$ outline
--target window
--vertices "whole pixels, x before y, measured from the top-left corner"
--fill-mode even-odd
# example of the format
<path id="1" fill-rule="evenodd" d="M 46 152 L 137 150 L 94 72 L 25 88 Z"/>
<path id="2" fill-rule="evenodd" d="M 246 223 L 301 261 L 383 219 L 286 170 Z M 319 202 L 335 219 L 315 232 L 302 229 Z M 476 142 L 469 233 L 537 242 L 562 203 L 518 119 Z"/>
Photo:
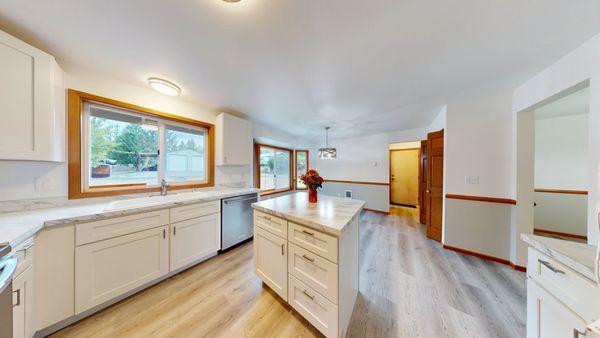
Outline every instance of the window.
<path id="1" fill-rule="evenodd" d="M 185 189 L 212 186 L 214 181 L 214 174 L 211 166 L 213 162 L 213 125 L 148 109 L 80 92 L 69 90 L 69 197 L 76 198 L 157 191 L 163 178 L 171 185 L 171 189 Z"/>
<path id="2" fill-rule="evenodd" d="M 275 193 L 292 190 L 292 150 L 278 147 L 259 144 L 255 144 L 255 183 L 264 193 Z"/>
<path id="3" fill-rule="evenodd" d="M 295 179 L 296 189 L 307 189 L 307 187 L 301 182 L 299 178 L 309 169 L 309 155 L 308 150 L 295 150 Z"/>

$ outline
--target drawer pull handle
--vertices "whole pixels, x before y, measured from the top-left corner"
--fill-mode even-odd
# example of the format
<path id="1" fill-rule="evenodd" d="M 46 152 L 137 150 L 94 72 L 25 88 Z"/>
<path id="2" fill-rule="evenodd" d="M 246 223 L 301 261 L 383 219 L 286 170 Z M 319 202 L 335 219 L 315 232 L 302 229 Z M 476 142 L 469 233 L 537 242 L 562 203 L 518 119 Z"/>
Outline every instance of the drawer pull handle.
<path id="1" fill-rule="evenodd" d="M 273 219 L 271 217 L 265 216 L 261 216 L 262 218 L 268 221 L 271 221 Z"/>
<path id="2" fill-rule="evenodd" d="M 559 269 L 558 269 L 551 265 L 552 264 L 548 262 L 540 259 L 538 259 L 538 262 L 545 266 L 550 270 L 555 273 L 564 274 L 565 274 L 565 272 Z"/>
<path id="3" fill-rule="evenodd" d="M 307 291 L 308 290 L 304 290 L 303 293 L 312 300 L 314 300 L 315 296 L 314 295 L 310 295 Z"/>
<path id="4" fill-rule="evenodd" d="M 305 230 L 302 230 L 303 233 L 308 235 L 310 236 L 314 236 L 315 234 L 314 232 L 310 232 Z"/>
<path id="5" fill-rule="evenodd" d="M 313 258 L 311 258 L 304 254 L 303 253 L 302 257 L 307 260 L 311 262 L 313 262 L 316 260 Z"/>
<path id="6" fill-rule="evenodd" d="M 284 250 L 285 244 L 282 244 L 281 247 L 281 255 L 284 255 Z"/>
<path id="7" fill-rule="evenodd" d="M 18 289 L 12 293 L 16 293 L 17 301 L 16 299 L 16 304 L 13 304 L 13 307 L 16 307 L 21 305 L 21 289 Z"/>
<path id="8" fill-rule="evenodd" d="M 22 248 L 16 251 L 17 253 L 21 252 L 25 252 L 34 246 L 34 243 L 31 243 Z"/>

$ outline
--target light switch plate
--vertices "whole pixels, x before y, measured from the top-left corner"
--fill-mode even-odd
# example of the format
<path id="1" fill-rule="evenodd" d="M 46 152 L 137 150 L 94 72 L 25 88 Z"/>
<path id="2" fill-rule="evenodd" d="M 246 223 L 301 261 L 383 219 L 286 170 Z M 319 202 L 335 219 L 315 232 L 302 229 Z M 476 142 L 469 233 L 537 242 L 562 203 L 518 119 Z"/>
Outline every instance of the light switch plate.
<path id="1" fill-rule="evenodd" d="M 40 176 L 42 177 L 37 177 L 35 180 L 35 190 L 38 191 L 49 191 L 54 189 L 54 183 L 51 177 L 45 176 Z"/>
<path id="2" fill-rule="evenodd" d="M 479 185 L 479 176 L 465 176 L 465 184 Z"/>

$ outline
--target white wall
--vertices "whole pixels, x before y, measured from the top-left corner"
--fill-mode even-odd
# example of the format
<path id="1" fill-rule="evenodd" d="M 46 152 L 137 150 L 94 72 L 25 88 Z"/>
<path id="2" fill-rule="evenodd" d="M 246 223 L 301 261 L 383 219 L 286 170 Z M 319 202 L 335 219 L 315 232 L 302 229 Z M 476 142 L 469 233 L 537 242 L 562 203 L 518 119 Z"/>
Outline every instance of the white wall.
<path id="1" fill-rule="evenodd" d="M 580 114 L 549 118 L 536 119 L 535 124 L 535 189 L 588 190 L 588 114 Z"/>
<path id="2" fill-rule="evenodd" d="M 218 110 L 190 102 L 178 97 L 171 97 L 160 94 L 149 88 L 133 85 L 125 81 L 97 73 L 68 64 L 65 68 L 65 87 L 74 89 L 178 115 L 193 118 L 214 124 Z M 66 163 L 52 163 L 17 161 L 0 161 L 0 201 L 10 201 L 28 199 L 43 199 L 47 198 L 66 199 L 67 195 L 68 175 Z M 252 176 L 252 166 L 244 167 L 216 167 L 215 182 L 218 185 L 253 185 Z M 255 123 L 253 129 L 253 137 L 258 138 L 267 138 L 286 145 L 295 147 L 296 138 L 272 128 L 268 128 Z M 45 182 L 45 188 L 36 188 L 36 180 Z"/>
<path id="3" fill-rule="evenodd" d="M 446 115 L 445 150 L 444 158 L 445 164 L 445 194 L 451 194 L 503 198 L 508 198 L 510 194 L 512 155 L 511 150 L 512 136 L 512 93 L 501 93 L 490 96 L 448 103 Z M 480 253 L 508 260 L 510 256 L 510 239 L 511 205 L 506 204 L 445 199 L 443 241 L 446 245 Z M 466 184 L 465 176 L 478 177 L 479 184 Z"/>
<path id="4" fill-rule="evenodd" d="M 532 109 L 553 99 L 566 90 L 574 90 L 589 83 L 590 91 L 590 106 L 588 131 L 589 161 L 587 174 L 588 180 L 588 242 L 596 245 L 598 236 L 598 219 L 597 215 L 600 210 L 600 202 L 598 195 L 600 188 L 600 152 L 595 150 L 600 148 L 600 33 L 547 68 L 520 86 L 514 92 L 513 114 Z M 516 229 L 516 233 L 530 233 L 532 226 L 527 224 L 527 221 L 516 217 L 512 226 Z M 513 180 L 512 185 L 513 193 L 517 193 L 517 168 L 519 164 L 515 162 L 513 168 Z M 517 254 L 520 261 L 525 261 L 526 251 L 521 248 Z M 517 208 L 530 208 L 530 206 L 517 204 Z"/>
<path id="5" fill-rule="evenodd" d="M 510 189 L 512 156 L 511 152 L 512 132 L 512 122 L 511 118 L 512 96 L 509 92 L 497 95 L 449 103 L 447 112 L 446 149 L 445 148 L 447 193 L 456 194 L 503 198 L 508 198 L 511 193 Z M 474 176 L 479 178 L 479 184 L 465 184 L 465 176 Z"/>

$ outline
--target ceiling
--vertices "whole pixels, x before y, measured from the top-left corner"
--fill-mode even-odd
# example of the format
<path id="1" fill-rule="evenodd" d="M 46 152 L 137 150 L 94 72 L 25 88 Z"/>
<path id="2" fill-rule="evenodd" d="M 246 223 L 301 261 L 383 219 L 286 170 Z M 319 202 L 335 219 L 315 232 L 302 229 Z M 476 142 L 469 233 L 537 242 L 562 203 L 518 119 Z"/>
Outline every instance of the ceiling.
<path id="1" fill-rule="evenodd" d="M 424 0 L 330 0 L 326 1 L 272 0 L 244 0 L 236 5 L 217 0 L 133 0 L 121 1 L 41 0 L 3 0 L 0 6 L 0 28 L 52 53 L 61 61 L 79 65 L 144 86 L 148 76 L 160 76 L 175 82 L 183 88 L 183 98 L 197 103 L 243 113 L 253 119 L 305 138 L 323 137 L 322 126 L 331 125 L 333 138 L 427 126 L 446 101 L 468 91 L 483 88 L 510 89 L 550 64 L 600 31 L 600 1 L 546 0 L 466 0 L 446 1 Z"/>
<path id="2" fill-rule="evenodd" d="M 589 87 L 585 88 L 554 101 L 543 106 L 535 110 L 535 118 L 538 119 L 560 117 L 564 116 L 585 114 L 589 113 L 589 106 L 590 100 L 589 91 Z"/>

